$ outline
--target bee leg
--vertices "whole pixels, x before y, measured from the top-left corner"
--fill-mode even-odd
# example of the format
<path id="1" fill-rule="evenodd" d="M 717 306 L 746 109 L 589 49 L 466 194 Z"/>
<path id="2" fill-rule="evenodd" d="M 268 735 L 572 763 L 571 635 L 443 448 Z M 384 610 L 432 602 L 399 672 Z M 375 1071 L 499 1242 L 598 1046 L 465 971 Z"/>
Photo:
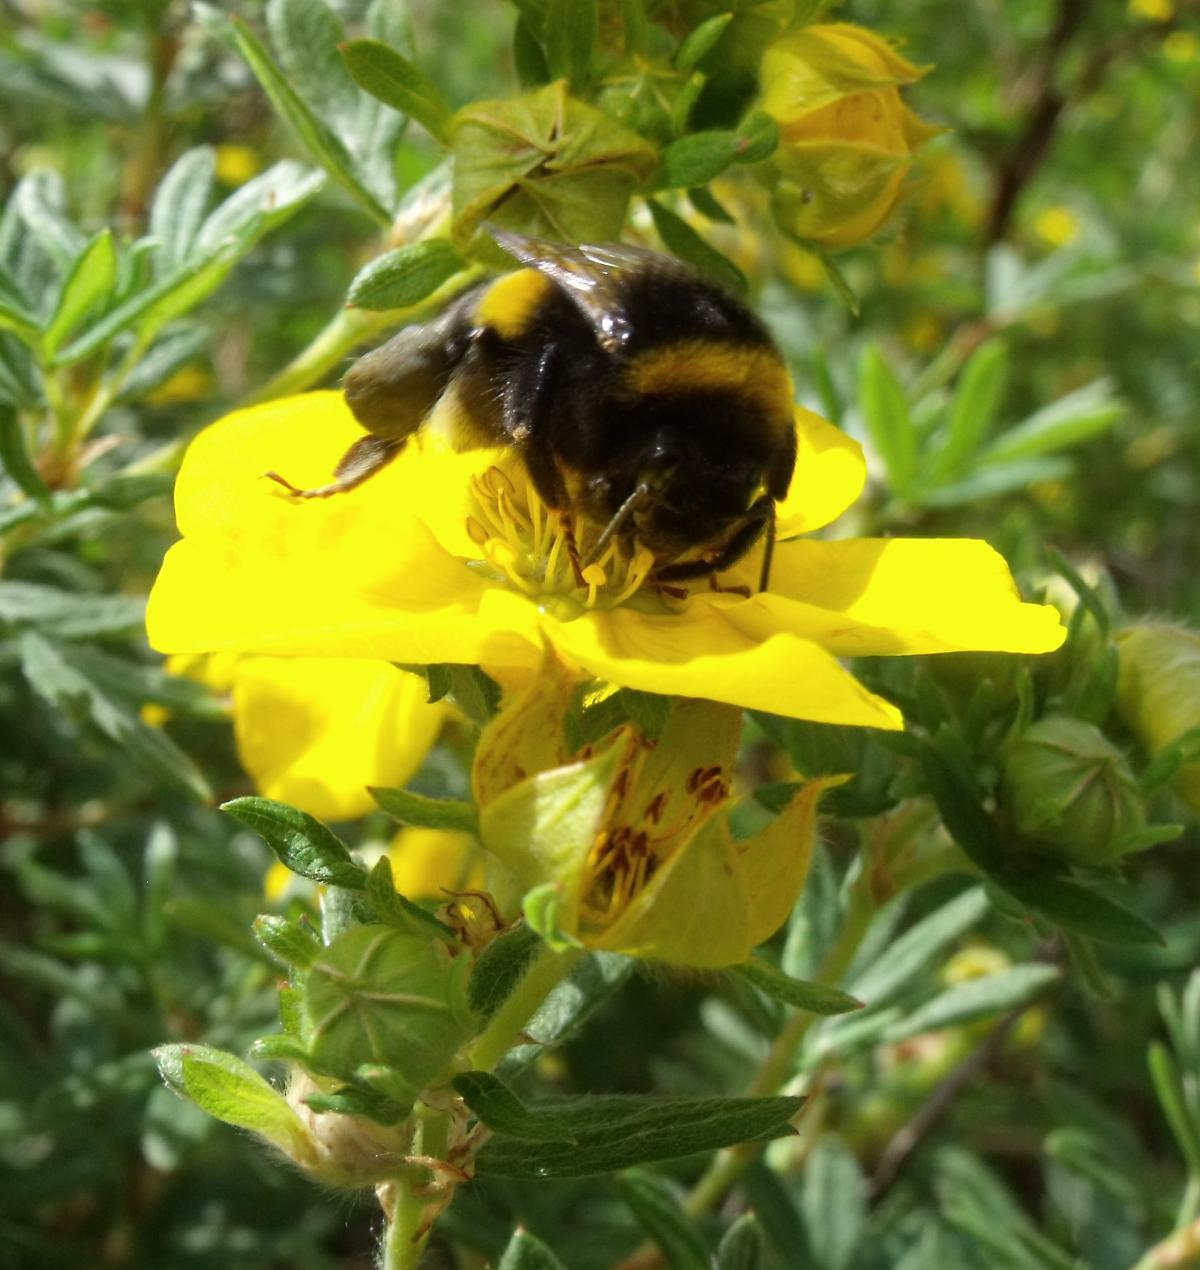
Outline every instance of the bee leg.
<path id="1" fill-rule="evenodd" d="M 307 499 L 328 497 L 351 490 L 361 484 L 389 463 L 403 447 L 405 441 L 367 435 L 354 443 L 339 462 L 334 472 L 335 479 L 330 483 L 310 489 L 298 488 L 277 472 L 272 470 L 263 473 L 264 477 L 275 481 L 295 497 Z"/>
<path id="2" fill-rule="evenodd" d="M 544 349 L 529 371 L 509 387 L 504 406 L 505 430 L 518 445 L 528 474 L 536 492 L 547 507 L 558 512 L 571 565 L 577 586 L 585 585 L 567 487 L 547 439 L 565 352 L 561 345 L 551 342 Z"/>

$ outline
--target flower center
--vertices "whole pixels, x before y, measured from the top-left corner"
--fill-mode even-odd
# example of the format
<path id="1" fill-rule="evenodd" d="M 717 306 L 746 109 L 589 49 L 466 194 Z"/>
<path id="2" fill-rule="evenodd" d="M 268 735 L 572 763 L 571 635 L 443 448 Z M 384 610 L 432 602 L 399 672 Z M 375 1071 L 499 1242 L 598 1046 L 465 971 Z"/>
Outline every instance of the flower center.
<path id="1" fill-rule="evenodd" d="M 640 545 L 629 556 L 614 537 L 597 558 L 586 563 L 586 544 L 576 541 L 570 516 L 547 509 L 523 472 L 512 475 L 493 465 L 470 483 L 474 510 L 466 520 L 467 533 L 481 550 L 481 566 L 506 585 L 530 597 L 544 611 L 562 620 L 571 620 L 594 608 L 611 609 L 626 603 L 636 596 L 650 600 L 655 608 L 666 611 L 661 596 L 653 587 L 643 588 L 656 562 L 653 553 Z"/>
<path id="2" fill-rule="evenodd" d="M 728 797 L 730 785 L 720 765 L 694 769 L 687 777 L 682 789 L 661 788 L 636 812 L 636 780 L 631 778 L 644 752 L 619 774 L 612 790 L 604 828 L 598 833 L 585 862 L 580 911 L 581 927 L 602 932 L 617 921 L 652 880 L 659 868 L 679 849 L 698 818 Z"/>

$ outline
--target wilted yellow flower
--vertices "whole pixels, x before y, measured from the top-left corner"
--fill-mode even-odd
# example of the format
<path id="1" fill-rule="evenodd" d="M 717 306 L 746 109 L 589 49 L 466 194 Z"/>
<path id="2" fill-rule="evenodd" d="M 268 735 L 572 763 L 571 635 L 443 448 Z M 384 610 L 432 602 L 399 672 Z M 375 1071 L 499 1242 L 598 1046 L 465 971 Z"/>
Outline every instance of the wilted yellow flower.
<path id="1" fill-rule="evenodd" d="M 489 879 L 502 905 L 511 910 L 528 890 L 552 888 L 555 932 L 588 947 L 699 967 L 738 965 L 785 921 L 804 883 L 810 861 L 820 794 L 843 778 L 826 778 L 798 786 L 790 802 L 762 831 L 737 840 L 729 828 L 730 784 L 743 718 L 741 711 L 707 701 L 676 701 L 660 736 L 650 741 L 634 726 L 621 726 L 595 746 L 573 754 L 560 726 L 576 686 L 576 675 L 551 652 L 543 662 L 482 733 L 473 770 L 473 793 L 479 806 L 481 842 L 505 867 Z"/>
<path id="2" fill-rule="evenodd" d="M 811 25 L 783 36 L 768 48 L 762 64 L 763 109 L 780 124 L 780 146 L 773 159 L 775 171 L 775 212 L 780 224 L 798 236 L 834 249 L 849 246 L 875 235 L 896 206 L 915 150 L 937 131 L 919 119 L 902 101 L 899 87 L 915 82 L 924 73 L 874 33 L 850 23 Z"/>
<path id="3" fill-rule="evenodd" d="M 176 507 L 183 540 L 170 551 L 150 599 L 147 622 L 154 647 L 176 652 L 233 650 L 258 654 L 483 665 L 496 673 L 539 665 L 546 642 L 584 674 L 622 686 L 713 700 L 819 721 L 897 729 L 903 722 L 896 707 L 866 689 L 840 663 L 847 656 L 980 650 L 1045 652 L 1065 637 L 1054 608 L 1021 603 L 1002 558 L 981 540 L 863 539 L 827 542 L 795 536 L 829 523 L 855 499 L 866 477 L 858 444 L 808 411 L 797 411 L 798 463 L 788 498 L 779 507 L 779 534 L 769 591 L 746 597 L 699 582 L 682 599 L 648 582 L 654 561 L 643 549 L 629 559 L 613 544 L 577 585 L 560 520 L 543 507 L 511 450 L 453 453 L 429 438 L 415 440 L 384 471 L 349 493 L 326 500 L 295 501 L 261 474 L 276 466 L 301 485 L 322 482 L 360 431 L 339 393 L 307 394 L 235 413 L 204 431 L 188 450 L 177 484 Z M 760 560 L 749 557 L 721 576 L 725 585 L 755 586 Z"/>

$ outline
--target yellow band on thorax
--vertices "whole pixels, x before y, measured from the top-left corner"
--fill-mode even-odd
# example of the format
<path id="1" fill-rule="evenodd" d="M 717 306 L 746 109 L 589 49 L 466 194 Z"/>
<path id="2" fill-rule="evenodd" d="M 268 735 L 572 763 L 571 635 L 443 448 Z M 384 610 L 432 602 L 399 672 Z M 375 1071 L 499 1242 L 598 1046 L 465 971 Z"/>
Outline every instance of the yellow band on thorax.
<path id="1" fill-rule="evenodd" d="M 474 320 L 481 325 L 492 328 L 502 339 L 509 340 L 517 338 L 527 330 L 531 317 L 553 284 L 536 269 L 528 268 L 499 277 L 483 294 L 476 307 Z"/>

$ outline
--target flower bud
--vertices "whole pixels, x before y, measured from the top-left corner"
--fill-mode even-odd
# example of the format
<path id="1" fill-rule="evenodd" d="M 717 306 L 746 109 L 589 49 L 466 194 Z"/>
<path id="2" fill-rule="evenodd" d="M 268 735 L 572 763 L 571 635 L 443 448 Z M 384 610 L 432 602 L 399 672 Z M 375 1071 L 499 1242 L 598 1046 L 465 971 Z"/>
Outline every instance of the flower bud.
<path id="1" fill-rule="evenodd" d="M 1150 755 L 1162 751 L 1200 724 L 1200 635 L 1182 626 L 1164 623 L 1138 625 L 1125 630 L 1117 637 L 1120 659 L 1116 710 Z M 1172 778 L 1172 787 L 1184 803 L 1194 811 L 1200 812 L 1200 760 L 1182 764 Z"/>
<path id="2" fill-rule="evenodd" d="M 313 1109 L 306 1101 L 310 1095 L 326 1092 L 309 1074 L 293 1065 L 286 1095 L 287 1100 L 307 1132 L 307 1150 L 301 1155 L 293 1155 L 294 1162 L 322 1184 L 337 1187 L 356 1188 L 373 1184 L 396 1175 L 400 1163 L 409 1150 L 412 1132 L 408 1121 L 388 1127 L 362 1116 Z"/>
<path id="3" fill-rule="evenodd" d="M 464 991 L 469 959 L 451 957 L 444 944 L 381 924 L 355 926 L 338 937 L 312 964 L 305 977 L 303 1003 L 309 1053 L 315 1069 L 348 1080 L 362 1067 L 375 1064 L 389 1072 L 388 1092 L 395 1098 L 413 1097 L 447 1067 L 457 1050 L 474 1033 Z"/>
<path id="4" fill-rule="evenodd" d="M 1122 752 L 1093 725 L 1067 716 L 1050 716 L 1032 725 L 1007 748 L 1003 761 L 1000 794 L 1001 804 L 1021 837 L 1029 844 L 1076 864 L 1104 865 L 1135 845 L 1137 834 L 1144 826 L 1144 810 L 1140 787 Z"/>
<path id="5" fill-rule="evenodd" d="M 922 122 L 901 100 L 899 86 L 915 82 L 924 73 L 872 32 L 849 23 L 811 25 L 780 38 L 767 49 L 762 66 L 763 108 L 780 126 L 780 146 L 775 155 L 775 218 L 791 233 L 829 248 L 849 247 L 870 237 L 879 230 L 898 203 L 914 151 L 937 130 Z"/>

